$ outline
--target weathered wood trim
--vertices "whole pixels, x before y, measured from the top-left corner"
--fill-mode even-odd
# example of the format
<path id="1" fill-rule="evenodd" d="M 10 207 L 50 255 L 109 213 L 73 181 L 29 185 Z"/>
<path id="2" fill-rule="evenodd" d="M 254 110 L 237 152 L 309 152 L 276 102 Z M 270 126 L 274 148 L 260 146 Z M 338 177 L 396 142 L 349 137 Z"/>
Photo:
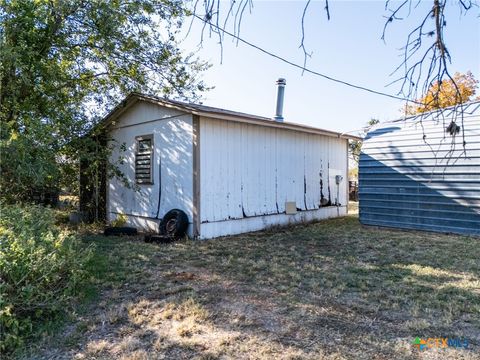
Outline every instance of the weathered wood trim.
<path id="1" fill-rule="evenodd" d="M 196 115 L 192 115 L 193 131 L 193 211 L 192 209 L 193 217 L 193 238 L 200 238 L 200 228 L 201 224 L 200 217 L 200 116 Z"/>
<path id="2" fill-rule="evenodd" d="M 346 212 L 348 215 L 349 211 L 349 192 L 350 188 L 349 179 L 349 141 L 347 138 L 346 143 L 346 180 L 345 178 L 346 184 Z"/>

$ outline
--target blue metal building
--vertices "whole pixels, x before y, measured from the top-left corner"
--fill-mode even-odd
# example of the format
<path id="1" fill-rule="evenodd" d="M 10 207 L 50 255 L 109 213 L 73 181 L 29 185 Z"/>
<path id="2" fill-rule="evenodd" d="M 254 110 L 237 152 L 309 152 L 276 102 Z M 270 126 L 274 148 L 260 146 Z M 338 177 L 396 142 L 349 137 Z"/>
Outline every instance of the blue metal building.
<path id="1" fill-rule="evenodd" d="M 454 108 L 449 108 L 416 116 L 379 124 L 370 130 L 363 143 L 359 164 L 359 207 L 361 224 L 475 235 L 480 235 L 480 100 Z"/>

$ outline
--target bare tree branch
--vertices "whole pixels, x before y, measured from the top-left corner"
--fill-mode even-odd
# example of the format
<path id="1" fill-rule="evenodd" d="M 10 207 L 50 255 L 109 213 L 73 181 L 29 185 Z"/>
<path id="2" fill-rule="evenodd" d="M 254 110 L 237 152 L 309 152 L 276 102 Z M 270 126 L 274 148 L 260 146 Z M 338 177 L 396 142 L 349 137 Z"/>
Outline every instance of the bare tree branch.
<path id="1" fill-rule="evenodd" d="M 301 21 L 301 26 L 302 34 L 300 46 L 299 46 L 302 50 L 304 54 L 304 59 L 303 66 L 306 67 L 307 59 L 309 57 L 311 57 L 312 53 L 308 53 L 305 46 L 305 18 L 308 8 L 310 4 L 311 0 L 308 0 L 304 8 Z M 302 71 L 302 76 L 304 72 L 305 71 Z"/>
<path id="2" fill-rule="evenodd" d="M 456 91 L 455 98 L 455 103 L 461 103 L 467 100 L 462 98 L 462 94 L 450 72 L 451 58 L 444 36 L 446 25 L 446 11 L 451 11 L 451 7 L 447 7 L 447 0 L 430 0 L 431 7 L 426 8 L 419 6 L 426 1 L 416 0 L 404 0 L 398 1 L 385 0 L 386 21 L 383 27 L 381 39 L 386 42 L 387 31 L 394 23 L 402 21 L 407 18 L 413 13 L 424 12 L 415 27 L 407 34 L 405 44 L 402 48 L 402 60 L 390 75 L 395 78 L 387 85 L 398 84 L 398 97 L 408 99 L 407 103 L 418 104 L 423 96 L 434 91 L 426 103 L 419 104 L 427 108 L 440 108 L 440 95 L 443 91 L 445 82 L 452 83 Z M 204 24 L 201 37 L 202 43 L 204 34 L 207 29 L 210 36 L 216 33 L 221 47 L 228 24 L 233 27 L 234 39 L 238 45 L 240 39 L 241 25 L 246 11 L 252 12 L 253 0 L 231 0 L 227 6 L 219 6 L 219 0 L 203 0 L 204 14 L 196 14 L 200 0 L 195 0 L 194 14 L 203 18 Z M 304 58 L 302 70 L 302 75 L 306 70 L 307 61 L 312 55 L 306 44 L 306 21 L 308 14 L 312 11 L 311 0 L 306 0 L 300 21 L 301 27 L 301 35 L 299 47 L 303 53 Z M 462 15 L 478 5 L 476 0 L 457 0 Z M 324 10 L 329 21 L 330 15 L 329 0 L 325 0 Z M 465 138 L 463 132 L 463 115 L 459 114 L 459 120 L 462 124 L 462 136 L 465 144 Z M 222 10 L 226 12 L 225 16 L 221 15 Z"/>

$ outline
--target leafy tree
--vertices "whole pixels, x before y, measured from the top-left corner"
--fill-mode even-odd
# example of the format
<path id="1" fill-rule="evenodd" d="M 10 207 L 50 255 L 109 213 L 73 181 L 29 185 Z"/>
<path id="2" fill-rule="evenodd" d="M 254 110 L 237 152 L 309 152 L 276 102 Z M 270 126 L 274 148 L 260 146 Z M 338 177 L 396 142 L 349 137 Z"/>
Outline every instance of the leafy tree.
<path id="1" fill-rule="evenodd" d="M 470 71 L 465 74 L 455 73 L 452 80 L 447 80 L 440 82 L 434 82 L 425 95 L 416 101 L 421 105 L 408 105 L 405 109 L 407 114 L 413 115 L 460 104 L 474 100 L 478 82 Z"/>
<path id="2" fill-rule="evenodd" d="M 83 156 L 92 156 L 92 138 L 81 137 L 98 121 L 103 110 L 131 91 L 138 91 L 186 99 L 196 99 L 206 87 L 197 75 L 208 66 L 191 55 L 182 55 L 175 40 L 184 19 L 183 3 L 179 0 L 86 0 L 53 1 L 41 0 L 0 0 L 0 138 L 1 168 L 0 186 L 2 198 L 12 201 L 29 198 L 33 190 L 61 185 L 62 180 L 69 182 L 78 175 L 78 159 Z"/>
<path id="3" fill-rule="evenodd" d="M 358 178 L 358 166 L 353 167 L 349 168 L 348 175 L 349 180 L 359 179 Z"/>
<path id="4" fill-rule="evenodd" d="M 349 143 L 349 148 L 350 154 L 354 161 L 358 164 L 359 158 L 361 151 L 362 141 L 358 140 L 350 140 Z M 361 134 L 359 135 L 362 136 L 362 137 L 366 135 L 370 129 L 372 127 L 380 122 L 380 120 L 372 118 L 368 121 L 366 125 L 363 129 Z"/>

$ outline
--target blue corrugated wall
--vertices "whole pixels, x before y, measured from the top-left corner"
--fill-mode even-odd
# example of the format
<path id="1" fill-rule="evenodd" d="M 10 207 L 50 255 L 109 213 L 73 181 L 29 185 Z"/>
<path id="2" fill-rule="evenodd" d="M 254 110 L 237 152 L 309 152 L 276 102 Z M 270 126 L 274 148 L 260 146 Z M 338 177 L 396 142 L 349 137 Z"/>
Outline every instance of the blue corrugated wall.
<path id="1" fill-rule="evenodd" d="M 463 116 L 461 109 L 446 109 L 442 111 L 380 124 L 371 129 L 364 141 L 359 163 L 359 208 L 360 220 L 362 224 L 465 234 L 480 235 L 480 101 L 463 105 Z M 453 119 L 460 126 L 463 118 L 464 131 L 452 136 L 446 129 Z M 465 152 L 463 144 L 465 139 Z"/>

